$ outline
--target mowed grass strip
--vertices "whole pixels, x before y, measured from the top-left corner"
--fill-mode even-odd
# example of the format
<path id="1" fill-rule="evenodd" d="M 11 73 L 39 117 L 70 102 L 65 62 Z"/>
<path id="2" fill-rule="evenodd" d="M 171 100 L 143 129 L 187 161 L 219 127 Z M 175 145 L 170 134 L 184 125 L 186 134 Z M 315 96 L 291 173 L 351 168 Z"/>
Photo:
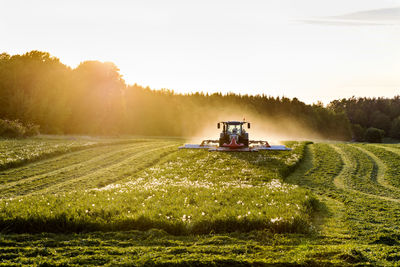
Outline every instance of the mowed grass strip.
<path id="1" fill-rule="evenodd" d="M 333 145 L 339 150 L 342 155 L 342 160 L 344 156 L 348 162 L 348 171 L 342 175 L 343 185 L 345 189 L 347 189 L 370 195 L 374 195 L 379 198 L 395 199 L 399 198 L 398 191 L 384 186 L 378 182 L 382 179 L 377 175 L 383 176 L 386 169 L 380 170 L 376 161 L 369 153 L 357 145 L 341 144 Z"/>
<path id="2" fill-rule="evenodd" d="M 357 187 L 357 182 L 377 181 L 372 159 L 360 154 L 360 160 L 352 159 L 361 151 L 351 144 L 339 145 L 346 158 L 329 144 L 313 144 L 301 149 L 302 143 L 296 143 L 292 152 L 264 154 L 246 154 L 210 153 L 202 151 L 176 151 L 160 158 L 157 164 L 138 172 L 133 172 L 117 183 L 87 191 L 29 196 L 0 201 L 1 228 L 0 241 L 0 260 L 5 265 L 133 265 L 137 266 L 160 265 L 283 265 L 346 266 L 357 265 L 390 266 L 398 264 L 400 241 L 400 205 L 365 193 L 369 185 Z M 327 215 L 321 218 L 322 227 L 315 231 L 311 217 L 320 204 L 309 191 L 283 183 L 282 179 L 308 188 L 319 195 L 328 207 Z M 353 173 L 354 177 L 342 177 L 346 186 L 344 190 L 336 187 L 334 181 L 345 172 Z M 120 232 L 124 229 L 141 229 L 137 231 Z M 25 232 L 22 234 L 3 234 L 7 232 Z M 297 213 L 303 221 L 295 220 Z M 24 234 L 29 232 L 43 232 L 38 234 Z M 89 232 L 75 234 L 66 232 Z M 90 232 L 99 229 L 104 232 Z M 300 166 L 292 173 L 295 166 Z M 44 232 L 59 232 L 54 234 Z"/>
<path id="3" fill-rule="evenodd" d="M 138 141 L 143 141 L 145 140 L 125 139 L 113 139 L 91 138 L 74 137 L 72 138 L 65 139 L 55 138 L 38 138 L 16 139 L 0 139 L 0 170 L 4 170 L 9 168 L 16 167 L 32 162 L 44 159 L 66 153 L 98 146 L 121 143 L 130 143 Z"/>
<path id="4" fill-rule="evenodd" d="M 70 234 L 4 235 L 0 237 L 0 252 L 2 264 L 10 266 L 19 264 L 28 265 L 43 265 L 58 266 L 62 265 L 73 266 L 96 266 L 100 265 L 117 266 L 155 266 L 159 265 L 200 266 L 206 265 L 221 266 L 231 265 L 238 266 L 266 265 L 291 266 L 348 266 L 353 264 L 364 265 L 369 264 L 383 266 L 387 266 L 394 262 L 399 252 L 399 247 L 384 247 L 379 245 L 369 246 L 355 244 L 343 245 L 339 244 L 329 245 L 315 245 L 306 241 L 302 235 L 278 235 L 265 231 L 255 231 L 247 233 L 234 233 L 222 235 L 215 234 L 210 235 L 173 236 L 159 230 L 154 229 L 147 231 L 135 231 L 102 233 Z"/>
<path id="5" fill-rule="evenodd" d="M 100 188 L 124 179 L 127 177 L 132 177 L 138 172 L 148 167 L 150 167 L 160 161 L 166 156 L 172 153 L 175 153 L 178 146 L 177 142 L 172 142 L 168 141 L 163 143 L 155 142 L 150 145 L 142 147 L 137 147 L 135 152 L 126 156 L 121 160 L 115 161 L 111 164 L 102 166 L 94 171 L 78 177 L 74 179 L 69 179 L 37 191 L 38 194 L 49 193 L 56 193 L 74 190 L 79 186 L 80 190 L 85 189 Z"/>
<path id="6" fill-rule="evenodd" d="M 0 230 L 16 232 L 68 232 L 124 230 L 147 230 L 153 228 L 162 229 L 172 234 L 178 235 L 234 232 L 267 229 L 273 232 L 296 232 L 307 233 L 313 230 L 311 218 L 318 207 L 318 202 L 310 192 L 295 186 L 282 183 L 283 175 L 300 161 L 305 144 L 292 143 L 294 150 L 289 152 L 235 153 L 211 153 L 203 151 L 178 151 L 162 159 L 160 163 L 142 172 L 130 174 L 131 178 L 126 178 L 123 183 L 114 184 L 94 190 L 63 193 L 60 187 L 58 193 L 15 198 L 0 201 Z M 128 171 L 128 160 L 126 165 L 120 166 L 120 172 Z M 144 162 L 152 160 L 143 157 Z M 92 176 L 94 182 L 98 179 Z"/>
<path id="7" fill-rule="evenodd" d="M 170 146 L 178 145 L 173 142 L 160 142 L 149 142 L 124 145 L 111 146 L 107 150 L 103 147 L 91 149 L 89 155 L 86 150 L 81 153 L 75 153 L 71 156 L 75 159 L 79 159 L 78 163 L 67 165 L 71 162 L 56 159 L 47 161 L 39 167 L 43 169 L 50 169 L 55 168 L 57 169 L 40 175 L 29 176 L 29 168 L 24 168 L 24 172 L 20 172 L 21 178 L 16 176 L 17 181 L 0 185 L 0 192 L 3 198 L 10 197 L 43 191 L 47 191 L 58 184 L 64 185 L 59 187 L 60 191 L 72 190 L 77 188 L 86 189 L 81 182 L 99 173 L 104 179 L 93 180 L 87 185 L 91 187 L 95 187 L 101 182 L 106 183 L 106 181 L 111 182 L 117 181 L 119 177 L 110 177 L 108 173 L 102 173 L 107 170 L 119 168 L 124 163 L 138 157 L 144 153 L 143 151 L 154 152 L 158 149 Z M 66 185 L 73 182 L 73 187 Z M 12 173 L 16 174 L 13 169 Z M 59 166 L 54 167 L 55 164 Z"/>
<path id="8" fill-rule="evenodd" d="M 395 187 L 400 189 L 400 150 L 397 154 L 394 150 L 387 149 L 388 146 L 384 146 L 365 144 L 367 145 L 358 145 L 362 148 L 367 150 L 371 152 L 383 162 L 386 166 L 385 177 L 386 182 Z"/>
<path id="9" fill-rule="evenodd" d="M 336 188 L 334 181 L 341 171 L 343 167 L 343 162 L 339 154 L 329 144 L 318 143 L 309 145 L 306 149 L 307 168 L 300 173 L 295 172 L 286 179 L 289 183 L 296 184 L 306 188 L 312 189 L 315 192 L 322 194 L 330 193 L 331 194 L 335 192 Z"/>
<path id="10" fill-rule="evenodd" d="M 362 165 L 369 162 L 360 161 L 360 165 L 359 170 L 348 165 L 344 165 L 344 162 L 340 154 L 329 144 L 318 143 L 310 145 L 306 152 L 305 158 L 312 156 L 312 165 L 300 175 L 295 173 L 287 178 L 288 181 L 304 186 L 321 196 L 321 198 L 326 203 L 332 218 L 334 218 L 335 214 L 342 213 L 337 223 L 331 224 L 328 228 L 324 226 L 326 235 L 331 237 L 331 233 L 340 233 L 342 229 L 348 229 L 351 239 L 360 244 L 380 244 L 395 245 L 400 244 L 400 231 L 398 227 L 400 220 L 400 204 L 391 200 L 387 199 L 383 196 L 357 192 L 345 188 L 335 187 L 335 181 L 344 169 L 350 176 L 342 177 L 344 181 L 348 179 L 352 179 L 350 175 L 362 175 L 370 165 L 368 164 L 365 169 Z M 358 179 L 367 179 L 371 176 L 363 177 L 354 177 Z M 343 146 L 353 146 L 348 143 Z M 349 240 L 344 239 L 343 242 L 349 242 Z M 351 160 L 349 155 L 346 161 Z M 332 221 L 328 218 L 327 222 Z"/>
<path id="11" fill-rule="evenodd" d="M 109 161 L 110 158 L 119 160 L 116 155 L 122 158 L 127 155 L 133 150 L 139 146 L 143 146 L 148 145 L 148 141 L 143 143 L 139 142 L 132 144 L 125 144 L 101 146 L 68 153 L 60 156 L 35 162 L 21 167 L 5 170 L 0 172 L 0 188 L 7 187 L 14 184 L 18 184 L 19 181 L 25 179 L 23 182 L 28 182 L 29 180 L 33 180 L 37 177 L 45 177 L 60 174 L 64 174 L 70 171 L 79 169 L 88 165 L 91 166 L 91 163 L 98 164 Z"/>

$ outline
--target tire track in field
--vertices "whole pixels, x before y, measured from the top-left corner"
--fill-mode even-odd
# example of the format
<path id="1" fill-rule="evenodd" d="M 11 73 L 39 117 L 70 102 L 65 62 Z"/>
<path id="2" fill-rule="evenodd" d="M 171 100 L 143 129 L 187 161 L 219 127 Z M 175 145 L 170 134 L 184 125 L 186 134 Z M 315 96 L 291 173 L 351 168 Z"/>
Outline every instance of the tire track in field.
<path id="1" fill-rule="evenodd" d="M 78 163 L 74 163 L 67 166 L 66 167 L 64 162 L 57 162 L 61 164 L 51 171 L 47 171 L 49 165 L 58 160 L 55 159 L 47 160 L 41 164 L 40 168 L 41 168 L 45 171 L 37 175 L 28 176 L 13 182 L 8 183 L 0 185 L 0 193 L 3 188 L 6 188 L 18 185 L 18 184 L 30 182 L 39 179 L 44 179 L 50 176 L 64 173 L 78 168 L 90 164 L 94 164 L 98 162 L 102 161 L 116 154 L 120 153 L 120 151 L 127 151 L 138 148 L 134 144 L 125 149 L 119 150 L 118 151 L 118 147 L 112 149 L 114 150 L 98 155 L 97 150 L 100 150 L 101 153 L 103 149 L 94 149 L 90 152 L 97 152 L 97 156 L 94 157 L 87 160 L 84 158 L 78 160 Z M 79 151 L 70 156 L 78 158 L 80 154 L 84 154 L 84 151 Z M 140 147 L 145 146 L 149 144 L 145 144 Z M 83 155 L 86 157 L 91 155 Z M 61 157 L 65 159 L 65 155 Z"/>
<path id="2" fill-rule="evenodd" d="M 319 191 L 316 187 L 321 185 L 313 184 L 312 180 L 308 177 L 313 175 L 313 169 L 318 167 L 313 165 L 313 160 L 315 157 L 315 153 L 313 148 L 314 144 L 308 144 L 305 149 L 303 158 L 299 166 L 284 181 L 287 182 L 299 185 L 310 189 L 315 193 L 321 202 L 325 203 L 331 212 L 325 217 L 319 219 L 316 222 L 324 236 L 333 236 L 338 237 L 342 240 L 347 240 L 351 238 L 345 217 L 346 209 L 344 203 L 334 198 L 330 197 Z"/>
<path id="3" fill-rule="evenodd" d="M 400 147 L 391 147 L 383 145 L 373 145 L 373 146 L 385 149 L 385 150 L 389 151 L 398 155 L 400 155 Z"/>
<path id="4" fill-rule="evenodd" d="M 83 144 L 72 146 L 68 148 L 64 146 L 64 149 L 58 150 L 48 151 L 38 155 L 31 158 L 26 158 L 20 161 L 14 161 L 6 163 L 0 165 L 0 171 L 3 171 L 13 169 L 37 162 L 44 161 L 42 160 L 50 159 L 78 151 L 87 150 L 93 148 L 108 146 L 117 145 L 129 144 L 139 142 L 144 142 L 149 139 L 130 139 L 121 141 L 116 140 L 108 142 L 95 141 L 90 144 Z M 24 147 L 27 143 L 20 143 L 10 148 L 13 150 L 18 150 L 19 147 Z M 4 150 L 4 146 L 0 145 L 0 150 Z M 45 140 L 44 142 L 51 141 L 55 141 L 53 140 Z M 43 143 L 36 143 L 39 145 L 43 145 Z"/>
<path id="5" fill-rule="evenodd" d="M 351 146 L 358 149 L 369 156 L 376 164 L 378 169 L 377 174 L 377 182 L 384 187 L 397 192 L 400 192 L 400 189 L 392 185 L 385 179 L 386 167 L 386 166 L 383 161 L 376 156 L 373 152 L 369 151 L 358 146 Z M 389 149 L 387 150 L 394 152 L 394 150 Z M 400 151 L 397 151 L 398 154 Z M 383 148 L 387 149 L 384 147 L 383 147 Z"/>
<path id="6" fill-rule="evenodd" d="M 311 153 L 309 146 L 311 145 L 306 145 L 305 149 L 304 147 L 304 152 L 303 157 L 298 167 L 290 174 L 284 179 L 284 181 L 290 183 L 299 185 L 303 185 L 305 181 L 304 179 L 305 175 L 309 170 L 313 168 L 313 164 L 312 161 L 313 157 L 312 152 Z"/>
<path id="7" fill-rule="evenodd" d="M 388 186 L 393 186 L 393 190 L 397 190 L 398 194 L 400 191 L 400 185 L 399 181 L 400 177 L 399 172 L 400 174 L 400 169 L 399 165 L 400 159 L 400 149 L 383 145 L 372 144 L 374 145 L 368 145 L 367 150 L 369 150 L 379 158 L 387 166 L 385 174 L 385 180 Z"/>
<path id="8" fill-rule="evenodd" d="M 333 182 L 336 187 L 340 189 L 346 189 L 346 187 L 344 183 L 344 177 L 350 174 L 352 169 L 356 168 L 354 167 L 356 166 L 349 166 L 353 164 L 345 152 L 341 149 L 335 145 L 330 144 L 330 145 L 340 156 L 343 163 L 343 166 L 341 172 L 336 176 L 334 178 Z"/>
<path id="9" fill-rule="evenodd" d="M 346 152 L 338 146 L 331 144 L 330 146 L 339 154 L 344 164 L 342 169 L 340 173 L 334 178 L 334 183 L 337 188 L 366 196 L 380 199 L 394 202 L 399 203 L 400 203 L 400 199 L 396 199 L 388 197 L 377 195 L 367 193 L 347 187 L 344 182 L 346 177 L 353 175 L 353 173 L 356 168 L 356 163 L 350 159 L 350 158 Z"/>
<path id="10" fill-rule="evenodd" d="M 160 150 L 165 150 L 173 147 L 177 147 L 176 143 L 172 144 L 168 143 L 150 150 L 140 151 L 132 156 L 118 163 L 112 164 L 106 167 L 98 169 L 95 172 L 80 176 L 74 179 L 70 179 L 63 181 L 59 183 L 49 183 L 48 188 L 42 188 L 47 185 L 42 185 L 39 187 L 35 187 L 39 190 L 31 190 L 34 192 L 28 192 L 26 195 L 45 193 L 56 193 L 62 191 L 62 189 L 67 189 L 72 190 L 78 185 L 85 185 L 84 181 L 85 182 L 92 181 L 91 178 L 98 178 L 98 175 L 114 169 L 120 168 L 125 165 L 136 160 L 139 160 L 155 153 Z M 156 163 L 154 159 L 153 162 L 147 162 L 143 160 L 144 164 L 135 165 L 129 172 L 135 172 L 139 171 Z M 125 178 L 127 172 L 125 172 L 117 179 L 115 179 L 109 183 L 113 183 Z M 158 156 L 164 157 L 171 153 L 175 152 L 175 150 L 172 150 L 167 153 L 163 153 Z M 88 189 L 95 187 L 93 186 L 89 187 L 91 188 L 85 188 Z M 93 183 L 97 180 L 93 180 Z"/>
<path id="11" fill-rule="evenodd" d="M 121 157 L 126 158 L 126 157 L 131 158 L 132 154 L 115 157 L 115 155 L 121 153 L 121 151 L 132 151 L 133 155 L 140 154 L 141 149 L 146 149 L 165 143 L 159 142 L 152 143 L 148 142 L 139 146 L 130 146 L 129 148 L 113 151 L 104 155 L 100 155 L 93 159 L 88 160 L 82 159 L 80 163 L 67 166 L 52 172 L 27 178 L 0 186 L 0 191 L 3 195 L 12 193 L 16 191 L 17 195 L 23 195 L 32 191 L 36 188 L 42 189 L 44 187 L 67 180 L 74 179 L 77 175 L 84 176 L 103 169 L 113 165 L 119 164 L 121 161 Z M 61 175 L 58 179 L 57 175 Z M 21 187 L 17 190 L 16 187 Z"/>
<path id="12" fill-rule="evenodd" d="M 111 164 L 115 164 L 121 161 L 121 156 L 113 157 L 113 155 L 118 154 L 122 151 L 132 151 L 133 149 L 133 154 L 138 153 L 140 149 L 146 149 L 151 146 L 159 144 L 159 142 L 154 144 L 147 143 L 144 145 L 138 146 L 134 146 L 127 149 L 122 149 L 108 153 L 104 156 L 100 156 L 93 160 L 85 161 L 85 159 L 80 160 L 84 162 L 82 162 L 73 166 L 67 166 L 59 170 L 54 173 L 49 173 L 52 175 L 40 175 L 37 177 L 32 177 L 29 181 L 23 180 L 24 181 L 19 181 L 10 185 L 6 185 L 0 188 L 0 192 L 4 194 L 4 193 L 12 191 L 16 191 L 15 188 L 17 186 L 21 186 L 20 191 L 32 191 L 32 188 L 41 187 L 51 184 L 53 184 L 63 180 L 75 178 L 77 173 L 81 172 L 80 175 L 85 175 L 92 172 L 93 170 L 97 170 Z M 25 186 L 27 182 L 32 182 L 27 186 Z M 54 177 L 61 174 L 60 178 Z M 122 157 L 126 158 L 127 155 L 123 155 Z M 131 156 L 132 152 L 128 155 Z"/>
<path id="13" fill-rule="evenodd" d="M 73 152 L 49 159 L 43 160 L 39 162 L 32 163 L 22 167 L 10 169 L 0 173 L 0 179 L 4 180 L 0 182 L 0 189 L 9 184 L 16 183 L 23 180 L 28 181 L 36 177 L 40 177 L 44 176 L 53 175 L 67 171 L 70 169 L 78 167 L 82 164 L 82 160 L 78 157 L 91 158 L 84 163 L 99 161 L 118 153 L 130 150 L 142 143 L 136 143 L 126 147 L 126 145 L 121 145 L 108 147 L 97 147 Z M 10 177 L 19 179 L 16 181 L 9 181 Z M 120 147 L 125 147 L 127 149 L 117 149 Z M 68 161 L 71 163 L 67 167 Z M 147 142 L 142 145 L 149 144 Z M 26 175 L 27 172 L 31 175 Z"/>
<path id="14" fill-rule="evenodd" d="M 396 147 L 391 146 L 383 145 L 374 144 L 374 146 L 378 147 L 383 148 L 392 152 L 396 154 L 400 154 L 400 146 L 394 146 Z"/>

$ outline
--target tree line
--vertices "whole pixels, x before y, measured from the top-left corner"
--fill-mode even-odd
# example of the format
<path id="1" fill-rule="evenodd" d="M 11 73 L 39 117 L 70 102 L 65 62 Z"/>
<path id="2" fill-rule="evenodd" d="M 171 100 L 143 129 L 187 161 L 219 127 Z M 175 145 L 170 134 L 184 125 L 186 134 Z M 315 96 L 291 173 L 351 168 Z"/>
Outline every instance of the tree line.
<path id="1" fill-rule="evenodd" d="M 0 54 L 0 119 L 15 120 L 27 125 L 34 124 L 40 126 L 41 133 L 54 134 L 125 135 L 180 136 L 192 136 L 208 124 L 229 115 L 257 117 L 261 121 L 271 122 L 283 131 L 295 124 L 323 138 L 346 140 L 350 140 L 359 127 L 363 129 L 373 126 L 384 130 L 386 134 L 397 138 L 395 127 L 400 124 L 400 104 L 399 97 L 392 99 L 346 99 L 333 101 L 326 109 L 322 104 L 307 105 L 296 98 L 274 97 L 263 95 L 253 95 L 223 94 L 219 93 L 209 94 L 200 93 L 178 94 L 171 90 L 155 90 L 137 85 L 127 85 L 115 65 L 109 62 L 85 61 L 75 68 L 68 67 L 47 52 L 32 51 L 21 55 Z"/>
<path id="2" fill-rule="evenodd" d="M 369 98 L 363 97 L 357 98 L 353 97 L 348 99 L 334 100 L 327 107 L 336 112 L 345 112 L 352 125 L 353 138 L 357 141 L 366 141 L 366 133 L 370 128 L 374 128 L 380 131 L 382 136 L 396 139 L 400 139 L 400 96 L 396 96 L 393 98 L 385 98 L 381 97 L 377 98 Z"/>

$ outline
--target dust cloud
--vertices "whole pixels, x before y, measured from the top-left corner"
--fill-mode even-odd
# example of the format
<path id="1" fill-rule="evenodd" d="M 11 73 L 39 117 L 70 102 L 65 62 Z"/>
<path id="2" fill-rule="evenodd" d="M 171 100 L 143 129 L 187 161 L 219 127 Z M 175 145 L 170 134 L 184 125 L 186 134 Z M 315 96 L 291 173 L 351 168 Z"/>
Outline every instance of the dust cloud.
<path id="1" fill-rule="evenodd" d="M 276 145 L 281 144 L 282 141 L 297 140 L 310 140 L 310 141 L 324 139 L 319 135 L 306 127 L 301 121 L 297 121 L 288 117 L 276 116 L 271 116 L 269 117 L 265 114 L 258 114 L 253 111 L 246 110 L 242 111 L 235 108 L 225 109 L 223 110 L 216 110 L 210 111 L 206 118 L 197 123 L 198 126 L 194 133 L 189 136 L 190 143 L 199 143 L 203 140 L 218 140 L 220 135 L 221 129 L 217 129 L 217 123 L 223 121 L 242 121 L 244 120 L 251 123 L 251 128 L 249 129 L 245 128 L 249 135 L 250 140 L 260 140 L 267 141 L 272 145 Z"/>

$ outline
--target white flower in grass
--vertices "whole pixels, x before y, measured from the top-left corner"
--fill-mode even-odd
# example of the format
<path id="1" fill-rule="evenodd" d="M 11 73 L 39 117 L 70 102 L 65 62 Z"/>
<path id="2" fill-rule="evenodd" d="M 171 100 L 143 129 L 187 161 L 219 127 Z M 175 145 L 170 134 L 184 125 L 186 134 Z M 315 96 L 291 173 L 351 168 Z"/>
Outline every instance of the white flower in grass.
<path id="1" fill-rule="evenodd" d="M 95 207 L 95 204 L 92 204 L 92 207 Z"/>
<path id="2" fill-rule="evenodd" d="M 90 212 L 88 211 L 90 210 L 85 210 L 86 213 Z"/>
<path id="3" fill-rule="evenodd" d="M 205 212 L 202 212 L 201 215 L 204 216 L 205 216 Z"/>
<path id="4" fill-rule="evenodd" d="M 186 219 L 186 215 L 183 215 L 182 220 L 182 221 L 186 221 L 187 217 Z"/>
<path id="5" fill-rule="evenodd" d="M 275 217 L 277 218 L 272 218 L 270 221 L 273 223 L 278 222 L 284 219 L 281 217 Z"/>

